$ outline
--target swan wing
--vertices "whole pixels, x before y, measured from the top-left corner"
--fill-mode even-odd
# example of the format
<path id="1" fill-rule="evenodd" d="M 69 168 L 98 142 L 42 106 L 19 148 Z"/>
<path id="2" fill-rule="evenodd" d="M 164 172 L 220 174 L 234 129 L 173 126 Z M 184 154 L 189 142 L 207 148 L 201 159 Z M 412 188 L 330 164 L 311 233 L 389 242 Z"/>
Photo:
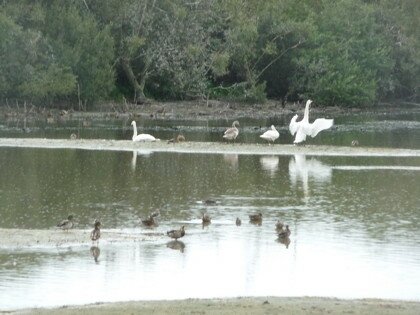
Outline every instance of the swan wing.
<path id="1" fill-rule="evenodd" d="M 231 140 L 236 139 L 237 135 L 238 137 L 239 131 L 237 128 L 228 128 L 224 133 L 223 138 Z"/>
<path id="2" fill-rule="evenodd" d="M 310 135 L 311 137 L 315 137 L 320 131 L 331 128 L 333 125 L 334 120 L 332 119 L 318 118 L 320 119 L 317 119 L 311 124 L 307 131 L 307 135 Z"/>
<path id="3" fill-rule="evenodd" d="M 304 132 L 304 128 L 298 128 L 296 134 L 294 142 L 295 144 L 300 143 L 306 140 L 306 138 L 307 134 Z"/>
<path id="4" fill-rule="evenodd" d="M 158 140 L 155 137 L 149 134 L 141 134 L 137 135 L 137 136 L 133 138 L 133 141 L 146 142 L 152 142 Z"/>
<path id="5" fill-rule="evenodd" d="M 290 122 L 289 126 L 289 130 L 292 136 L 293 135 L 297 132 L 297 131 L 299 127 L 300 123 L 296 122 L 296 121 L 298 117 L 298 115 L 294 115 Z"/>

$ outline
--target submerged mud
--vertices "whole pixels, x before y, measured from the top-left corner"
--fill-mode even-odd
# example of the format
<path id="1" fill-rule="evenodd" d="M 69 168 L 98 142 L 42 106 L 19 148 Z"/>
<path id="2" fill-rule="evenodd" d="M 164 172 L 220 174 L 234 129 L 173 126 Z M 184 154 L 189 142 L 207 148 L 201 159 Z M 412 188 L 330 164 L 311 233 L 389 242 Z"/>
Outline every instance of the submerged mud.
<path id="1" fill-rule="evenodd" d="M 333 146 L 317 145 L 305 145 L 301 146 L 278 144 L 271 145 L 263 144 L 246 144 L 214 142 L 195 142 L 167 143 L 166 141 L 148 142 L 135 142 L 124 140 L 107 140 L 87 139 L 80 140 L 28 138 L 0 138 L 0 147 L 44 148 L 47 149 L 71 149 L 94 150 L 129 151 L 135 151 L 139 153 L 165 152 L 188 153 L 223 154 L 274 155 L 290 155 L 301 154 L 315 156 L 391 156 L 396 157 L 409 156 L 413 157 L 420 156 L 420 150 L 410 149 L 386 148 L 362 147 Z"/>

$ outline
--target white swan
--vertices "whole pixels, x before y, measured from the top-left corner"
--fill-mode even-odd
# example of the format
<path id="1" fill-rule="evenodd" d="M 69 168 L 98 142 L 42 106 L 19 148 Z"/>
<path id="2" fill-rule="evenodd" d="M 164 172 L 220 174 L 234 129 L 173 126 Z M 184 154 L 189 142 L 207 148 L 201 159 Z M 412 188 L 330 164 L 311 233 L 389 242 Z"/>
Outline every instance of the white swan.
<path id="1" fill-rule="evenodd" d="M 159 141 L 159 139 L 158 139 L 153 136 L 149 134 L 137 134 L 137 129 L 136 122 L 132 120 L 131 124 L 133 127 L 133 135 L 132 139 L 133 141 L 142 142 L 150 142 Z"/>
<path id="2" fill-rule="evenodd" d="M 295 115 L 291 120 L 289 127 L 290 133 L 295 136 L 294 144 L 300 143 L 306 140 L 306 136 L 314 137 L 321 131 L 329 128 L 333 126 L 333 119 L 328 119 L 322 118 L 316 119 L 313 123 L 309 123 L 309 108 L 312 101 L 308 100 L 305 107 L 304 116 L 302 120 L 298 122 L 296 122 L 298 115 Z"/>
<path id="3" fill-rule="evenodd" d="M 261 135 L 260 134 L 260 138 L 264 139 L 270 142 L 270 141 L 274 143 L 274 142 L 278 137 L 279 139 L 279 133 L 274 126 L 275 125 L 271 125 L 271 129 L 265 132 Z"/>

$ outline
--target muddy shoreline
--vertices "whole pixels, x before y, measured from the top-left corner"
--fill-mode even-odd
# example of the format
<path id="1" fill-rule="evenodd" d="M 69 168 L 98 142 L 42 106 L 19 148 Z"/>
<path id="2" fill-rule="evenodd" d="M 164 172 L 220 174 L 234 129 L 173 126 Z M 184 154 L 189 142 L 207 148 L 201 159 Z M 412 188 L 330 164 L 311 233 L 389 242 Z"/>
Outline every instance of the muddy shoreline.
<path id="1" fill-rule="evenodd" d="M 332 298 L 312 297 L 237 297 L 239 298 L 219 299 L 193 299 L 170 301 L 139 301 L 108 303 L 99 303 L 81 306 L 65 306 L 58 308 L 46 308 L 30 309 L 6 312 L 12 314 L 122 314 L 160 314 L 164 315 L 175 314 L 222 314 L 226 315 L 245 314 L 255 315 L 270 314 L 293 314 L 297 315 L 310 314 L 341 314 L 398 315 L 412 315 L 420 313 L 420 302 L 387 300 L 377 299 L 368 299 L 348 300 Z"/>

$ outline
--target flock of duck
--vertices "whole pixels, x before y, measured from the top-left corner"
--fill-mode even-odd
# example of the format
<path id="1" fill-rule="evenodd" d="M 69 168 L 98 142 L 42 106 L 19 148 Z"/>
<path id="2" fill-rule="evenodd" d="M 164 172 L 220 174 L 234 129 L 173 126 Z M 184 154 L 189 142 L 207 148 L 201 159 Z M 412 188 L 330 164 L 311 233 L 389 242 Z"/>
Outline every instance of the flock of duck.
<path id="1" fill-rule="evenodd" d="M 289 226 L 279 220 L 276 222 L 275 229 L 279 241 L 287 246 L 290 242 L 289 237 L 291 233 Z M 142 224 L 147 227 L 157 227 L 158 225 L 157 217 L 161 216 L 160 215 L 160 211 L 156 210 L 146 218 L 140 220 Z M 93 243 L 98 243 L 101 236 L 100 227 L 101 229 L 101 222 L 96 218 L 94 222 L 94 227 L 90 234 L 90 238 Z M 167 231 L 166 235 L 176 241 L 180 238 L 185 237 L 185 226 L 181 226 L 181 229 L 175 229 Z M 73 219 L 73 215 L 69 215 L 67 219 L 60 222 L 57 226 L 58 227 L 63 230 L 66 231 L 73 228 L 74 224 Z M 251 224 L 261 225 L 263 217 L 262 213 L 258 213 L 249 215 L 249 220 Z M 207 213 L 203 213 L 201 218 L 203 227 L 209 225 L 211 222 L 211 216 Z M 241 219 L 237 217 L 235 222 L 236 226 L 240 226 L 242 223 Z M 203 202 L 207 204 L 212 200 L 207 200 Z"/>
<path id="2" fill-rule="evenodd" d="M 302 120 L 297 121 L 298 115 L 294 115 L 289 124 L 289 131 L 295 138 L 293 144 L 299 144 L 306 140 L 307 136 L 315 137 L 320 131 L 331 128 L 334 122 L 333 119 L 318 118 L 313 123 L 309 123 L 309 111 L 312 101 L 313 100 L 307 100 Z M 149 134 L 143 133 L 138 134 L 136 122 L 132 121 L 131 125 L 133 126 L 133 133 L 132 140 L 138 142 L 152 142 L 161 140 Z M 223 138 L 229 141 L 233 141 L 238 137 L 239 133 L 238 127 L 240 126 L 239 122 L 236 120 L 232 123 L 232 127 L 228 128 L 223 134 Z M 275 140 L 279 138 L 279 134 L 274 125 L 271 125 L 270 129 L 259 136 L 270 143 L 274 143 Z M 182 135 L 178 135 L 179 137 L 169 140 L 169 142 L 176 142 L 185 141 L 185 139 Z"/>

